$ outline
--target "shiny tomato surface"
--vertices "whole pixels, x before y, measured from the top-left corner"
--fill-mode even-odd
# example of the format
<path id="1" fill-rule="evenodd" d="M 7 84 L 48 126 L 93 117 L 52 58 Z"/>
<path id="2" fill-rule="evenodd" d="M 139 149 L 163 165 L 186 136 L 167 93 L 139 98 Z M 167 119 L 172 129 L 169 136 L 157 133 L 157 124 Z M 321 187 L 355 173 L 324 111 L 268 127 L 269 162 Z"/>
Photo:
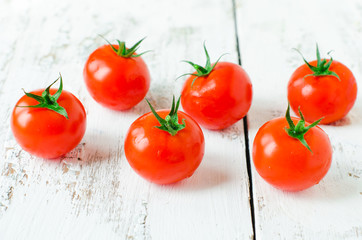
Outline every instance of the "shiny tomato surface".
<path id="1" fill-rule="evenodd" d="M 150 75 L 146 64 L 140 56 L 127 58 L 119 56 L 114 52 L 110 45 L 105 45 L 95 50 L 89 57 L 85 65 L 83 73 L 84 79 L 88 90 L 91 96 L 100 104 L 111 109 L 118 110 L 123 110 L 130 109 L 141 101 L 148 92 L 150 84 Z M 118 49 L 118 45 L 112 45 L 117 49 Z"/>
<path id="2" fill-rule="evenodd" d="M 185 118 L 186 127 L 178 132 L 173 136 L 169 133 L 155 127 L 160 125 L 156 118 L 152 113 L 148 113 L 142 116 L 132 123 L 126 136 L 124 148 L 126 157 L 131 167 L 141 176 L 149 181 L 159 184 L 169 184 L 174 183 L 191 176 L 200 164 L 204 154 L 205 145 L 203 132 L 197 123 L 188 115 L 178 110 L 179 124 Z M 158 110 L 157 112 L 163 119 L 168 115 L 169 110 Z"/>
<path id="3" fill-rule="evenodd" d="M 237 64 L 226 62 L 218 62 L 209 75 L 197 78 L 192 86 L 192 82 L 195 78 L 195 76 L 190 76 L 184 84 L 181 97 L 181 102 L 184 110 L 189 114 L 201 125 L 208 129 L 217 130 L 227 128 L 235 123 L 246 115 L 251 105 L 252 99 L 252 84 L 246 72 Z"/>
<path id="4" fill-rule="evenodd" d="M 293 111 L 297 113 L 299 106 L 307 121 L 313 122 L 323 117 L 321 124 L 327 124 L 336 121 L 346 116 L 353 106 L 355 102 L 357 94 L 357 86 L 355 78 L 350 70 L 343 64 L 334 60 L 328 70 L 335 72 L 339 76 L 340 80 L 334 76 L 306 76 L 313 73 L 307 65 L 305 64 L 296 69 L 296 70 L 291 77 L 288 84 L 288 99 Z M 311 66 L 316 66 L 317 61 L 310 62 Z"/>
<path id="5" fill-rule="evenodd" d="M 14 136 L 19 145 L 26 151 L 36 156 L 49 159 L 57 158 L 67 153 L 77 146 L 82 139 L 86 129 L 86 115 L 85 110 L 82 104 L 74 95 L 67 91 L 63 90 L 57 102 L 61 106 L 67 111 L 69 119 L 51 110 L 43 108 L 14 107 L 11 118 L 11 128 Z M 20 98 L 16 105 L 23 106 L 38 105 L 37 101 L 25 95 Z M 30 92 L 36 95 L 41 95 L 44 90 L 43 89 Z M 50 94 L 54 94 L 57 89 L 50 89 Z"/>
<path id="6" fill-rule="evenodd" d="M 263 179 L 275 187 L 287 191 L 298 191 L 306 189 L 318 183 L 326 174 L 330 168 L 332 156 L 332 149 L 330 141 L 327 134 L 323 130 L 317 126 L 310 129 L 304 136 L 305 139 L 312 151 L 310 151 L 297 139 L 290 137 L 285 130 L 288 124 L 285 118 L 281 117 L 267 122 L 259 129 L 254 140 L 253 147 L 253 159 L 256 170 Z M 299 118 L 292 118 L 294 124 L 297 124 Z"/>

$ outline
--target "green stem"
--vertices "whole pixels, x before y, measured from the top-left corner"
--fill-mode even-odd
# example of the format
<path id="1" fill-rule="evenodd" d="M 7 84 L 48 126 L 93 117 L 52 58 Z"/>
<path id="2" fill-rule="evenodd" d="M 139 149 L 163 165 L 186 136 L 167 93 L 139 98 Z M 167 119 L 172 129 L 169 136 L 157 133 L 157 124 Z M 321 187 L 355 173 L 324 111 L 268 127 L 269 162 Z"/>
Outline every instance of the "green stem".
<path id="1" fill-rule="evenodd" d="M 331 51 L 326 54 L 331 57 L 328 63 L 326 59 L 321 59 L 319 50 L 318 45 L 317 43 L 316 45 L 316 50 L 317 62 L 317 66 L 313 66 L 304 58 L 302 54 L 299 50 L 294 48 L 302 57 L 306 65 L 310 68 L 313 73 L 305 76 L 303 77 L 305 78 L 309 76 L 333 76 L 337 78 L 340 80 L 339 76 L 334 72 L 329 70 L 330 67 L 333 61 L 333 59 L 330 55 L 330 53 Z"/>
<path id="2" fill-rule="evenodd" d="M 301 120 L 295 125 L 290 115 L 290 106 L 288 102 L 288 107 L 285 116 L 289 126 L 289 128 L 286 127 L 285 130 L 289 136 L 298 139 L 311 153 L 312 151 L 304 138 L 304 136 L 308 131 L 308 130 L 317 125 L 318 125 L 322 118 L 316 121 L 309 125 L 310 126 L 305 127 L 305 120 L 300 108 L 298 109 Z"/>
<path id="3" fill-rule="evenodd" d="M 142 53 L 138 54 L 136 54 L 134 53 L 138 50 L 139 46 L 141 43 L 145 38 L 145 37 L 140 40 L 130 48 L 126 48 L 126 44 L 124 41 L 116 40 L 118 43 L 118 49 L 113 46 L 110 42 L 101 35 L 98 35 L 101 37 L 109 44 L 112 49 L 118 56 L 126 58 L 137 57 L 138 57 L 150 51 L 146 51 Z"/>
<path id="4" fill-rule="evenodd" d="M 39 102 L 40 103 L 36 105 L 26 106 L 18 106 L 18 105 L 15 107 L 21 107 L 26 108 L 24 107 L 35 108 L 46 108 L 50 110 L 54 111 L 68 119 L 68 115 L 65 109 L 58 104 L 57 101 L 61 94 L 63 89 L 63 83 L 61 73 L 59 77 L 57 80 L 56 80 L 43 91 L 41 96 L 26 92 L 25 92 L 24 88 L 23 90 L 26 96 L 27 96 Z M 59 80 L 60 78 L 60 84 L 58 89 L 56 93 L 52 95 L 50 93 L 50 88 L 53 84 Z"/>
<path id="5" fill-rule="evenodd" d="M 211 63 L 209 55 L 204 42 L 204 46 L 203 44 L 205 54 L 206 56 L 206 62 L 205 67 L 203 67 L 190 61 L 183 60 L 185 61 L 182 62 L 185 62 L 191 65 L 196 71 L 196 73 L 187 73 L 180 76 L 177 79 L 181 77 L 186 75 L 190 75 L 195 76 L 191 84 L 192 87 L 197 78 L 209 75 L 215 67 L 218 62 L 220 61 L 221 57 L 225 55 L 226 54 L 222 54 L 212 66 Z"/>
<path id="6" fill-rule="evenodd" d="M 169 133 L 173 136 L 174 136 L 178 133 L 177 132 L 185 128 L 185 119 L 182 119 L 183 124 L 179 124 L 178 121 L 178 117 L 177 112 L 179 107 L 181 95 L 179 98 L 176 104 L 175 103 L 175 98 L 173 95 L 173 100 L 171 109 L 169 113 L 165 118 L 166 119 L 161 118 L 147 99 L 146 100 L 152 112 L 158 121 L 161 125 L 162 126 L 154 126 L 157 128 L 161 130 L 167 131 Z"/>

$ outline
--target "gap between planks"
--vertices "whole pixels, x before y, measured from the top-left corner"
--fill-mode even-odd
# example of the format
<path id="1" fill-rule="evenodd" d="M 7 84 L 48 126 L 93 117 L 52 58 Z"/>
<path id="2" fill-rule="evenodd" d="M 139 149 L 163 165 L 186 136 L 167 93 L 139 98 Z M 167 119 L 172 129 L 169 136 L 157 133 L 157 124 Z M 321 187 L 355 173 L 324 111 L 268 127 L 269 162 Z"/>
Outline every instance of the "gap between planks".
<path id="1" fill-rule="evenodd" d="M 243 119 L 244 140 L 245 148 L 246 163 L 247 169 L 249 192 L 249 201 L 252 225 L 252 229 L 253 233 L 252 238 L 254 240 L 256 240 L 255 221 L 254 201 L 253 192 L 253 183 L 252 179 L 251 162 L 249 144 L 249 136 L 248 129 L 247 114 Z M 233 13 L 234 29 L 235 34 L 236 48 L 238 59 L 238 63 L 241 67 L 242 65 L 242 61 L 240 47 L 237 22 L 236 5 L 235 0 L 232 0 Z"/>

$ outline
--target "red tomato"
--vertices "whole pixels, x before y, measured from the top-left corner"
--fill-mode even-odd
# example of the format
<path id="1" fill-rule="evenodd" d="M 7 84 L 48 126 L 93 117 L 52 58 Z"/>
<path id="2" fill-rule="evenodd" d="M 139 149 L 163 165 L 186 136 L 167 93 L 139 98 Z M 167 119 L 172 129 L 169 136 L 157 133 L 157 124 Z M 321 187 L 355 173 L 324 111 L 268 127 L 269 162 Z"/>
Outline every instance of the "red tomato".
<path id="1" fill-rule="evenodd" d="M 26 151 L 36 156 L 49 159 L 57 158 L 67 153 L 77 146 L 83 137 L 86 127 L 86 114 L 83 106 L 79 100 L 74 95 L 64 89 L 56 102 L 67 111 L 68 118 L 54 111 L 44 108 L 14 107 L 11 118 L 11 128 L 14 136 L 19 145 Z M 15 104 L 18 106 L 30 106 L 37 105 L 39 102 L 25 95 Z M 31 92 L 33 94 L 41 96 L 44 89 Z M 58 89 L 50 89 L 50 94 L 54 95 Z"/>
<path id="2" fill-rule="evenodd" d="M 209 58 L 205 47 L 205 51 L 207 58 L 207 63 L 205 68 L 205 72 L 199 71 L 201 66 L 188 62 L 197 69 L 185 82 L 182 91 L 181 98 L 181 102 L 184 110 L 194 118 L 198 123 L 206 128 L 214 130 L 218 130 L 226 128 L 234 124 L 246 115 L 251 105 L 252 99 L 252 84 L 247 74 L 242 67 L 236 64 L 228 62 L 218 62 L 213 65 L 209 64 Z"/>
<path id="3" fill-rule="evenodd" d="M 174 183 L 191 176 L 200 164 L 204 154 L 204 149 L 205 145 L 203 132 L 197 123 L 188 115 L 180 111 L 177 114 L 178 118 L 185 120 L 185 127 L 173 136 L 168 132 L 155 127 L 161 125 L 153 113 L 147 113 L 142 116 L 133 122 L 128 131 L 125 141 L 124 149 L 126 157 L 131 167 L 141 176 L 149 181 L 159 184 L 169 184 Z M 169 114 L 169 110 L 158 110 L 157 113 L 161 118 L 165 118 Z"/>
<path id="4" fill-rule="evenodd" d="M 355 102 L 357 94 L 357 86 L 355 78 L 350 70 L 342 63 L 331 60 L 325 60 L 325 65 L 329 64 L 332 61 L 331 66 L 326 70 L 338 75 L 324 75 L 312 76 L 313 72 L 307 64 L 302 65 L 294 72 L 289 81 L 288 86 L 288 99 L 294 112 L 298 112 L 298 106 L 304 114 L 306 120 L 312 122 L 323 117 L 321 124 L 327 124 L 336 121 L 346 116 L 353 106 Z M 308 62 L 312 66 L 318 66 L 318 60 Z"/>
<path id="5" fill-rule="evenodd" d="M 134 46 L 126 51 L 126 56 L 121 53 L 117 54 L 115 50 L 121 49 L 121 42 L 120 46 L 112 45 L 105 45 L 95 50 L 89 57 L 85 65 L 83 73 L 84 79 L 88 90 L 90 94 L 97 102 L 106 107 L 116 110 L 123 110 L 130 109 L 141 101 L 145 96 L 149 89 L 150 83 L 150 75 L 147 67 L 142 58 L 133 51 L 137 49 Z M 127 51 L 132 49 L 131 53 Z M 139 41 L 136 45 L 140 43 Z"/>
<path id="6" fill-rule="evenodd" d="M 325 176 L 329 169 L 331 164 L 332 154 L 332 149 L 330 141 L 327 135 L 322 129 L 317 126 L 311 128 L 305 133 L 304 138 L 310 150 L 299 140 L 288 135 L 285 129 L 288 125 L 286 118 L 282 117 L 267 122 L 259 129 L 255 137 L 253 145 L 253 159 L 256 170 L 263 179 L 277 188 L 288 191 L 300 191 L 319 183 L 321 179 Z M 291 118 L 296 126 L 300 118 Z M 307 122 L 306 126 L 311 125 Z"/>

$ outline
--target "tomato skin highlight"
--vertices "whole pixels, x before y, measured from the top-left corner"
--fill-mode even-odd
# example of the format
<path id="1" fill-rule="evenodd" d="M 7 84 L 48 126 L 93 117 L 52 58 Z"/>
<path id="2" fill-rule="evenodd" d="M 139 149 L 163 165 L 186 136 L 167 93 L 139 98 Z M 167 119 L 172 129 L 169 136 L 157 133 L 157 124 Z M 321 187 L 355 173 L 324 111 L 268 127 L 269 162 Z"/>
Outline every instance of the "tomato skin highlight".
<path id="1" fill-rule="evenodd" d="M 147 113 L 142 116 L 133 122 L 129 129 L 125 139 L 124 149 L 126 157 L 131 167 L 142 177 L 151 182 L 162 185 L 174 183 L 189 177 L 192 175 L 200 164 L 204 154 L 205 145 L 203 132 L 197 123 L 188 115 L 178 110 L 179 124 L 184 118 L 186 123 L 186 127 L 180 131 L 174 136 L 167 132 L 154 127 L 160 125 L 155 117 L 152 113 Z M 158 110 L 157 112 L 163 119 L 168 115 L 169 110 Z"/>
<path id="2" fill-rule="evenodd" d="M 198 122 L 198 123 L 206 128 L 213 130 L 220 130 L 229 127 L 241 119 L 246 115 L 250 108 L 252 100 L 252 84 L 246 72 L 237 64 L 226 62 L 219 62 L 208 76 L 198 77 L 191 87 L 192 82 L 195 78 L 195 76 L 190 76 L 184 84 L 181 96 L 181 102 L 184 110 Z"/>
<path id="3" fill-rule="evenodd" d="M 84 78 L 88 91 L 95 101 L 108 108 L 115 110 L 126 110 L 131 108 L 140 102 L 148 92 L 150 84 L 150 75 L 146 64 L 140 56 L 127 58 L 119 56 L 115 53 L 109 45 L 104 45 L 95 50 L 89 57 L 85 65 L 83 73 Z M 118 49 L 118 45 L 113 45 L 114 47 Z"/>
<path id="4" fill-rule="evenodd" d="M 290 137 L 285 130 L 288 124 L 285 118 L 281 117 L 267 122 L 259 129 L 255 137 L 253 145 L 253 160 L 255 168 L 261 177 L 276 188 L 287 191 L 300 191 L 318 184 L 322 178 L 326 175 L 331 165 L 332 155 L 332 147 L 327 134 L 322 129 L 317 126 L 312 128 L 304 135 L 305 139 L 312 151 L 311 153 L 298 139 Z M 300 118 L 293 118 L 292 119 L 295 125 Z"/>
<path id="5" fill-rule="evenodd" d="M 329 69 L 337 74 L 341 78 L 339 79 L 333 76 L 305 76 L 313 73 L 306 64 L 304 64 L 296 69 L 289 80 L 288 87 L 288 99 L 294 112 L 297 113 L 299 106 L 306 120 L 310 122 L 313 122 L 323 117 L 321 124 L 326 124 L 334 122 L 346 116 L 353 106 L 357 96 L 357 86 L 355 78 L 350 70 L 346 66 L 334 60 L 333 61 Z M 310 64 L 315 66 L 317 61 L 311 61 Z"/>
<path id="6" fill-rule="evenodd" d="M 65 108 L 68 114 L 69 119 L 51 110 L 43 108 L 14 107 L 10 121 L 10 125 L 14 136 L 19 145 L 26 151 L 33 155 L 43 158 L 52 159 L 60 157 L 72 150 L 79 144 L 83 137 L 86 129 L 86 113 L 82 104 L 74 95 L 67 91 L 63 90 L 58 100 L 59 105 Z M 27 106 L 39 104 L 37 101 L 24 95 L 24 96 L 20 98 L 16 105 L 21 106 Z M 41 95 L 44 89 L 34 91 L 30 92 L 37 95 Z M 50 93 L 54 94 L 57 89 L 50 89 Z"/>

